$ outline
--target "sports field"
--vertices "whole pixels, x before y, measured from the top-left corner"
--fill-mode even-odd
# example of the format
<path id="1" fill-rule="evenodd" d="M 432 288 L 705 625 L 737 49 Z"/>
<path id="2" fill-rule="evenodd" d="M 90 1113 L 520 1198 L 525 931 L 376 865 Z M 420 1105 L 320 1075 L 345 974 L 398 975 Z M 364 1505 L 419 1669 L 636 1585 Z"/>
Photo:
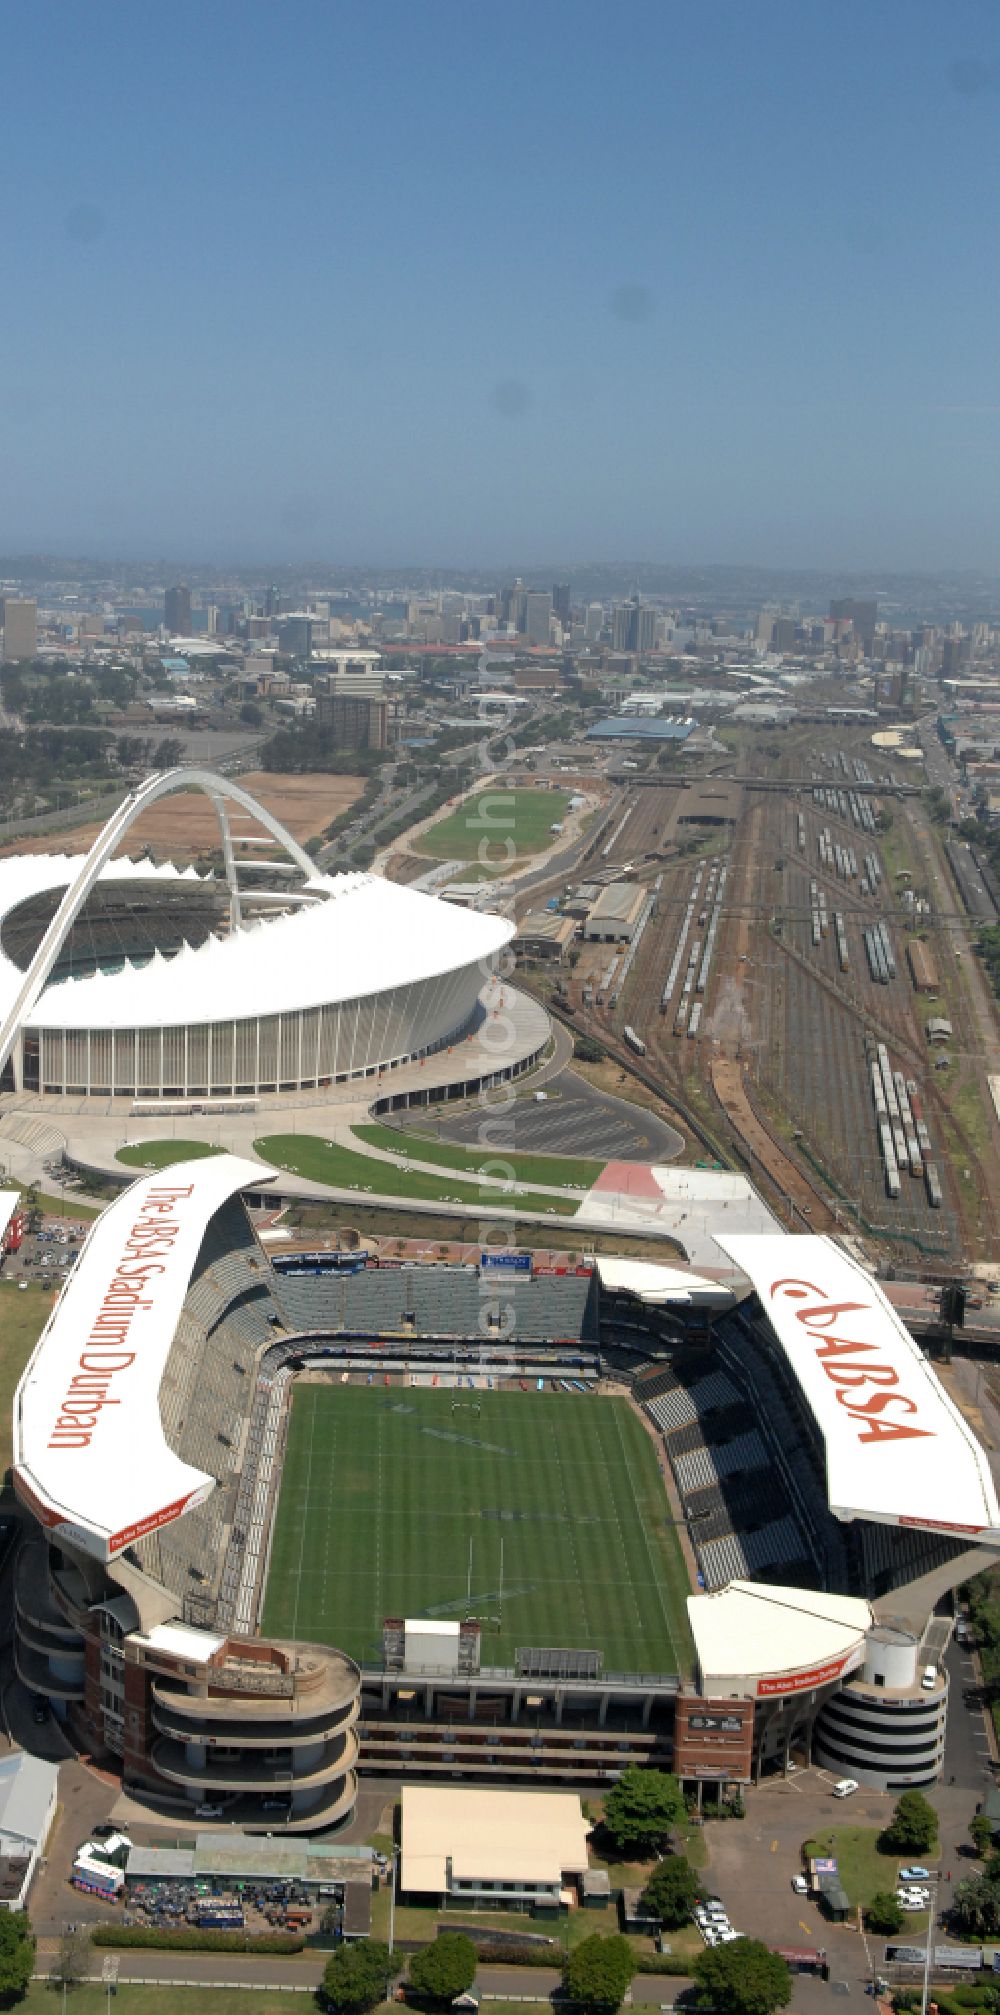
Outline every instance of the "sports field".
<path id="1" fill-rule="evenodd" d="M 602 1650 L 607 1671 L 686 1672 L 691 1664 L 685 1605 L 689 1582 L 660 1481 L 652 1443 L 625 1400 L 545 1392 L 462 1393 L 432 1388 L 341 1387 L 300 1384 L 295 1391 L 263 1618 L 265 1634 L 332 1643 L 362 1661 L 381 1658 L 381 1624 L 386 1617 L 489 1618 L 483 1627 L 482 1665 L 511 1664 L 518 1646 L 556 1646 Z"/>
<path id="2" fill-rule="evenodd" d="M 416 840 L 414 851 L 443 860 L 477 861 L 497 869 L 516 857 L 534 854 L 553 843 L 551 824 L 563 822 L 570 796 L 562 791 L 533 789 L 513 790 L 484 788 L 433 825 Z"/>

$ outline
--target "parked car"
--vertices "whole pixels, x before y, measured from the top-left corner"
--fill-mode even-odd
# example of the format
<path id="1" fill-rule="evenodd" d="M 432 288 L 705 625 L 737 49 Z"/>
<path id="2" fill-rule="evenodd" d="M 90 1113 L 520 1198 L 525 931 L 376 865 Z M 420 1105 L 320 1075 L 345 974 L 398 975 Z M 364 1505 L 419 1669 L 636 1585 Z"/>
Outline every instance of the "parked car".
<path id="1" fill-rule="evenodd" d="M 911 1883 L 921 1883 L 930 1880 L 931 1870 L 921 1865 L 916 1864 L 911 1866 L 904 1867 L 899 1870 L 898 1881 L 902 1887 Z"/>
<path id="2" fill-rule="evenodd" d="M 809 1884 L 807 1878 L 801 1874 L 797 1874 L 791 1878 L 791 1886 L 794 1892 L 799 1895 L 809 1895 Z"/>
<path id="3" fill-rule="evenodd" d="M 857 1792 L 860 1787 L 858 1781 L 850 1778 L 845 1778 L 838 1781 L 833 1788 L 833 1796 L 842 1799 L 850 1796 Z"/>

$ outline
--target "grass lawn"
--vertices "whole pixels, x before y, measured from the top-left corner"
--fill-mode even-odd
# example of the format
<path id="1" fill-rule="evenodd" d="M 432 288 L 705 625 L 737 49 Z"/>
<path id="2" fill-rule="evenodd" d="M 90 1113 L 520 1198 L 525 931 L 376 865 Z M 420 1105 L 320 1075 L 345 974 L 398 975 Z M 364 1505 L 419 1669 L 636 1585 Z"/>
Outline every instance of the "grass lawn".
<path id="1" fill-rule="evenodd" d="M 520 1187 L 488 1189 L 455 1173 L 439 1176 L 376 1160 L 369 1156 L 313 1136 L 293 1134 L 261 1137 L 254 1144 L 255 1152 L 266 1162 L 333 1187 L 421 1201 L 455 1201 L 471 1209 L 487 1205 L 511 1209 L 519 1206 L 534 1213 L 573 1217 L 579 1206 L 574 1200 L 534 1194 Z"/>
<path id="2" fill-rule="evenodd" d="M 562 791 L 533 789 L 510 790 L 487 787 L 434 824 L 414 844 L 414 851 L 442 860 L 473 861 L 493 867 L 494 871 L 509 864 L 512 859 L 543 851 L 553 839 L 551 824 L 563 822 L 570 795 Z"/>
<path id="3" fill-rule="evenodd" d="M 116 1159 L 125 1165 L 145 1169 L 161 1169 L 181 1161 L 216 1155 L 225 1151 L 220 1146 L 199 1141 L 152 1139 L 121 1148 L 116 1154 Z"/>
<path id="4" fill-rule="evenodd" d="M 895 1891 L 899 1869 L 910 1861 L 926 1861 L 926 1856 L 902 1856 L 879 1853 L 877 1845 L 880 1829 L 860 1826 L 831 1828 L 805 1844 L 803 1851 L 807 1858 L 814 1855 L 837 1857 L 840 1879 L 852 1904 L 867 1903 L 878 1891 Z M 927 1920 L 924 1914 L 915 1914 L 905 1920 L 912 1929 L 922 1928 Z"/>
<path id="5" fill-rule="evenodd" d="M 554 1644 L 602 1650 L 608 1671 L 687 1672 L 691 1660 L 686 1611 L 688 1578 L 675 1531 L 665 1523 L 666 1506 L 652 1443 L 625 1401 L 581 1395 L 483 1392 L 457 1410 L 452 1390 L 315 1386 L 299 1387 L 294 1396 L 264 1611 L 264 1633 L 335 1644 L 359 1660 L 381 1655 L 381 1625 L 386 1616 L 419 1615 L 446 1620 L 503 1615 L 500 1629 L 484 1623 L 482 1664 L 511 1665 L 516 1646 Z M 471 1543 L 471 1605 L 467 1601 Z"/>
<path id="6" fill-rule="evenodd" d="M 65 2002 L 74 2015 L 107 2015 L 109 2004 L 116 2015 L 202 2015 L 209 2008 L 212 2015 L 246 2015 L 250 2006 L 256 2015 L 272 2015 L 279 2010 L 285 2015 L 313 2008 L 313 1997 L 300 1991 L 273 1989 L 186 1987 L 171 1984 L 138 1986 L 122 1982 L 116 1987 L 110 2003 L 105 1985 L 86 1983 L 74 1985 Z M 26 1997 L 15 2005 L 25 2015 L 52 2015 L 63 2007 L 61 1993 L 46 1981 L 32 1981 Z M 95 1948 L 90 1959 L 91 1970 L 99 1972 L 104 1954 Z M 134 1952 L 121 1955 L 131 1960 L 138 1956 Z"/>
<path id="7" fill-rule="evenodd" d="M 511 1151 L 505 1147 L 469 1147 L 376 1123 L 365 1123 L 352 1128 L 353 1134 L 367 1144 L 392 1153 L 460 1172 L 483 1173 L 494 1176 L 506 1175 L 508 1167 L 520 1183 L 589 1189 L 600 1175 L 605 1165 L 603 1161 L 544 1154 Z"/>
<path id="8" fill-rule="evenodd" d="M 67 1220 L 90 1221 L 96 1219 L 101 1213 L 103 1206 L 97 1207 L 78 1201 L 74 1192 L 70 1190 L 62 1197 L 39 1191 L 35 1191 L 37 1206 L 45 1217 L 54 1216 Z M 9 1179 L 1 1186 L 20 1189 L 23 1197 L 28 1194 L 29 1186 Z"/>
<path id="9" fill-rule="evenodd" d="M 0 1473 L 7 1470 L 12 1459 L 12 1411 L 14 1392 L 21 1374 L 54 1303 L 54 1290 L 33 1284 L 23 1291 L 12 1281 L 0 1281 Z"/>

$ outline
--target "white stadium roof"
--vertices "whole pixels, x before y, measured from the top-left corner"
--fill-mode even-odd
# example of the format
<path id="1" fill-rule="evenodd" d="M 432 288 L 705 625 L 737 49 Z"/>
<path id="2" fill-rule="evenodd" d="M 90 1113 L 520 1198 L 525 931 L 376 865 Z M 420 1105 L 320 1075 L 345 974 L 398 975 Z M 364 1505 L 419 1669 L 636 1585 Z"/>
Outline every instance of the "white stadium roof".
<path id="1" fill-rule="evenodd" d="M 496 915 L 455 908 L 371 874 L 354 873 L 331 876 L 319 874 L 305 886 L 316 898 L 293 912 L 244 922 L 242 929 L 166 958 L 158 954 L 147 963 L 48 985 L 25 1019 L 31 1027 L 43 1029 L 158 1027 L 268 1015 L 366 997 L 484 961 L 484 974 L 514 931 L 514 923 Z M 63 892 L 80 871 L 81 856 L 24 855 L 0 862 L 0 922 L 19 904 L 48 890 Z M 99 875 L 99 883 L 202 881 L 194 868 L 157 867 L 147 860 L 118 859 L 109 863 Z M 0 1023 L 11 1009 L 25 976 L 0 947 Z M 226 895 L 225 881 L 215 884 Z"/>
<path id="2" fill-rule="evenodd" d="M 828 1500 L 834 1516 L 944 1532 L 994 1546 L 1000 1544 L 1000 1509 L 987 1455 L 920 1349 L 873 1278 L 828 1237 L 780 1235 L 717 1237 L 718 1245 L 748 1276 L 819 1428 L 825 1447 Z"/>
<path id="3" fill-rule="evenodd" d="M 201 1502 L 215 1489 L 214 1478 L 184 1462 L 165 1442 L 158 1395 L 185 1294 L 209 1218 L 238 1190 L 270 1181 L 274 1171 L 258 1163 L 222 1154 L 175 1164 L 132 1183 L 97 1219 L 20 1381 L 14 1404 L 14 1477 L 16 1490 L 42 1524 L 104 1562 Z"/>
<path id="4" fill-rule="evenodd" d="M 704 1695 L 714 1698 L 750 1692 L 761 1698 L 808 1690 L 831 1683 L 860 1662 L 873 1613 L 864 1599 L 736 1580 L 723 1590 L 688 1597 L 688 1611 Z"/>
<path id="5" fill-rule="evenodd" d="M 627 1259 L 617 1256 L 595 1255 L 595 1264 L 602 1287 L 610 1291 L 627 1291 L 651 1306 L 675 1304 L 722 1308 L 731 1308 L 734 1297 L 731 1287 L 693 1272 L 653 1262 Z"/>

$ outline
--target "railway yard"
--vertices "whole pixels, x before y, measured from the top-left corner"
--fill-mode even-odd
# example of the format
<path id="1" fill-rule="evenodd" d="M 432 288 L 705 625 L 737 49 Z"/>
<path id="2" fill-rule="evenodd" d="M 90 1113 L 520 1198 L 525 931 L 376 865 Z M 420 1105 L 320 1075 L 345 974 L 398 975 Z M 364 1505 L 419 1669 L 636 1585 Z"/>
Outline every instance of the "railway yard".
<path id="1" fill-rule="evenodd" d="M 972 949 L 977 931 L 912 771 L 898 775 L 862 729 L 795 729 L 778 738 L 741 737 L 722 773 L 679 783 L 624 783 L 579 859 L 571 884 L 562 876 L 531 888 L 531 909 L 582 885 L 638 881 L 646 893 L 629 943 L 578 941 L 557 980 L 528 965 L 523 972 L 579 1035 L 593 1037 L 686 1119 L 691 1159 L 711 1155 L 713 1146 L 742 1161 L 786 1219 L 817 1229 L 857 1227 L 887 1259 L 929 1270 L 983 1257 L 998 1232 L 993 1178 L 1000 1136 L 986 1081 L 1000 1060 L 993 1014 Z"/>

